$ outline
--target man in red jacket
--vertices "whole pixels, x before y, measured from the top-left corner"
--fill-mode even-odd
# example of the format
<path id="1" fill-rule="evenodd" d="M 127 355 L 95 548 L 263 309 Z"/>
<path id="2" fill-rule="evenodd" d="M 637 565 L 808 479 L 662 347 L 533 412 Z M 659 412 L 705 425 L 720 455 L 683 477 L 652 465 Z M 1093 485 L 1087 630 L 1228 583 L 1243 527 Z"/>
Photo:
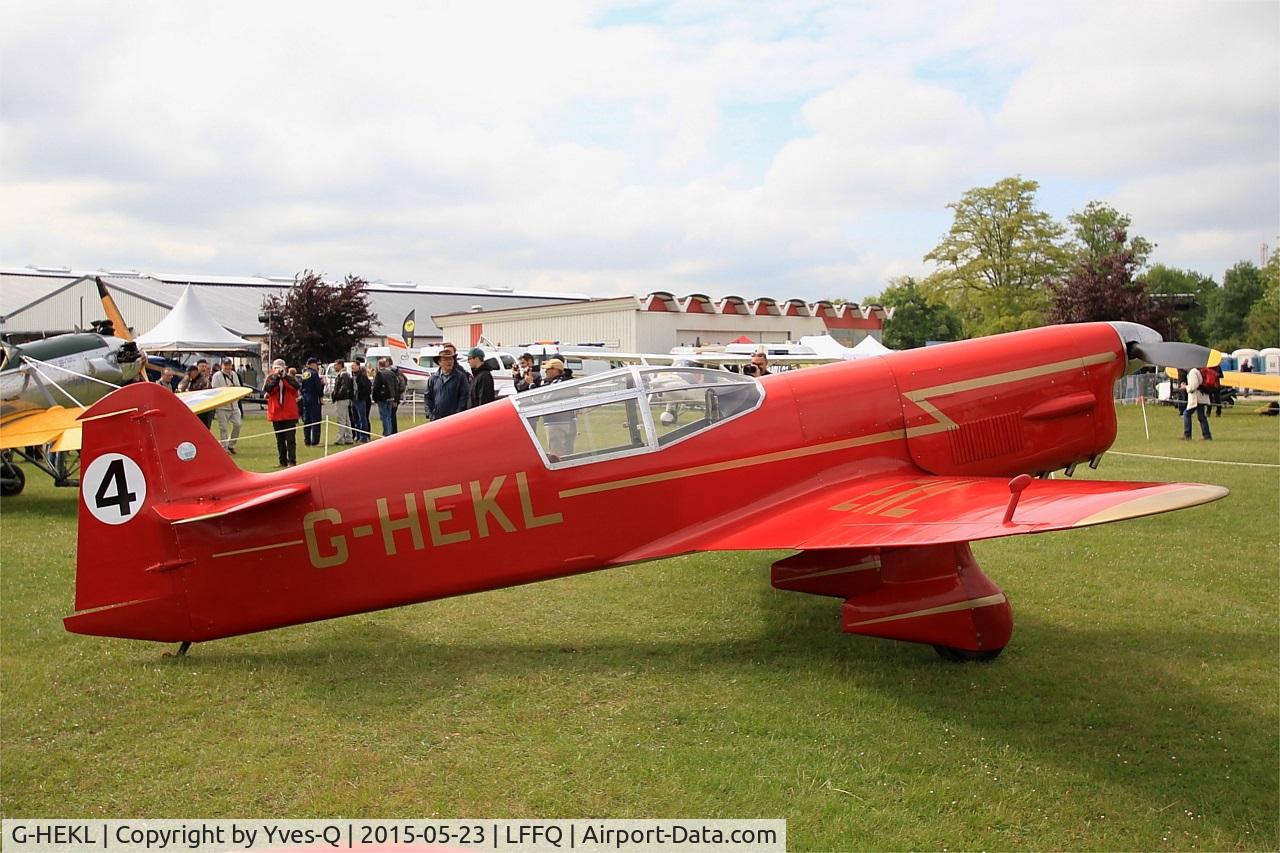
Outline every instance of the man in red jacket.
<path id="1" fill-rule="evenodd" d="M 298 400 L 301 384 L 297 377 L 288 373 L 283 359 L 276 359 L 272 365 L 272 371 L 265 382 L 264 391 L 267 401 L 267 417 L 275 432 L 280 467 L 296 466 L 296 429 L 299 418 Z"/>

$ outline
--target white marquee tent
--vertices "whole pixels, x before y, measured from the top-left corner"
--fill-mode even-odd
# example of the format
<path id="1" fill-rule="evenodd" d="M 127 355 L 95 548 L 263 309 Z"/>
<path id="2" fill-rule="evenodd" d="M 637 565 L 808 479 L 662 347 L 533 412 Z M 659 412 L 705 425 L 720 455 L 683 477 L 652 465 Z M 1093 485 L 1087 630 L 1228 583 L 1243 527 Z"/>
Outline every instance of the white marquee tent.
<path id="1" fill-rule="evenodd" d="M 192 286 L 188 285 L 170 313 L 152 329 L 136 338 L 138 346 L 150 352 L 178 351 L 201 352 L 259 351 L 259 345 L 238 336 L 216 322 L 200 302 Z"/>
<path id="2" fill-rule="evenodd" d="M 863 357 L 881 355 L 894 352 L 880 341 L 868 335 L 860 341 L 852 348 L 853 352 L 857 354 L 856 357 Z"/>

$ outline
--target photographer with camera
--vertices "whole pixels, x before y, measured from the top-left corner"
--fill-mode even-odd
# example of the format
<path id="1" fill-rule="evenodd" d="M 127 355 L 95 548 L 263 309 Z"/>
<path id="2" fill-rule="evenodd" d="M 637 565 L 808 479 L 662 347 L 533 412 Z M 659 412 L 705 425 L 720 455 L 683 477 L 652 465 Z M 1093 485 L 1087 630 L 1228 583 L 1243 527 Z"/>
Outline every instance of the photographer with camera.
<path id="1" fill-rule="evenodd" d="M 743 367 L 743 374 L 750 376 L 760 378 L 771 373 L 768 367 L 768 361 L 766 353 L 762 348 L 751 355 L 751 362 Z"/>
<path id="2" fill-rule="evenodd" d="M 542 378 L 540 370 L 535 366 L 532 354 L 524 353 L 519 357 L 517 365 L 513 370 L 513 376 L 515 391 L 519 393 L 542 386 Z"/>
<path id="3" fill-rule="evenodd" d="M 280 468 L 296 465 L 296 430 L 299 418 L 299 399 L 301 383 L 297 376 L 289 373 L 283 359 L 276 359 L 272 364 L 272 371 L 266 380 L 263 391 L 267 399 L 267 417 L 275 433 Z"/>

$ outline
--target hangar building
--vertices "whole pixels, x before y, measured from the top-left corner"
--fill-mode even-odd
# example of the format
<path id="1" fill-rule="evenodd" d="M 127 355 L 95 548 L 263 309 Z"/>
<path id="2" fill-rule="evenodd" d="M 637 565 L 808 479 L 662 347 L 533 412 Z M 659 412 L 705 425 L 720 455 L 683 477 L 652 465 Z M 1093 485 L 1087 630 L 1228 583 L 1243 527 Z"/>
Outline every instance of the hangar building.
<path id="1" fill-rule="evenodd" d="M 200 301 L 217 322 L 238 335 L 261 342 L 267 333 L 258 319 L 264 298 L 272 294 L 283 296 L 293 282 L 293 277 L 244 277 L 147 274 L 134 271 L 75 271 L 63 268 L 26 268 L 0 268 L 0 334 L 15 342 L 89 328 L 92 321 L 104 318 L 93 277 L 101 276 L 135 334 L 148 331 L 169 313 L 188 283 L 195 287 Z M 366 341 L 366 345 L 385 345 L 387 335 L 400 333 L 402 321 L 411 310 L 415 312 L 418 341 L 441 341 L 441 330 L 431 323 L 432 314 L 523 306 L 539 306 L 587 301 L 583 294 L 519 291 L 509 288 L 434 287 L 408 283 L 376 281 L 366 288 L 377 319 L 376 337 Z"/>
<path id="2" fill-rule="evenodd" d="M 517 347 L 539 341 L 556 341 L 563 345 L 598 344 L 615 351 L 665 353 L 675 346 L 715 346 L 746 339 L 758 343 L 778 343 L 798 340 L 801 336 L 828 334 L 850 347 L 869 335 L 880 340 L 885 320 L 893 311 L 880 306 L 763 298 L 748 301 L 734 295 L 715 300 L 701 293 L 678 297 L 668 292 L 655 292 L 643 296 L 593 300 L 571 304 L 528 306 L 434 315 L 433 320 L 449 341 L 474 345 L 483 337 L 496 346 Z"/>

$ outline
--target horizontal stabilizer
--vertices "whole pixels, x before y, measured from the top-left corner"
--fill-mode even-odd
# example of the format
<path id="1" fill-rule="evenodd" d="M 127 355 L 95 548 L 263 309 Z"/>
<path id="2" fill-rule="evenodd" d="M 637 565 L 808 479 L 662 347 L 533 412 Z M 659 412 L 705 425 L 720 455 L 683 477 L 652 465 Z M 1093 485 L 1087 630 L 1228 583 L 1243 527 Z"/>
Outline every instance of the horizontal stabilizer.
<path id="1" fill-rule="evenodd" d="M 154 510 L 160 517 L 174 524 L 182 524 L 213 519 L 275 503 L 311 491 L 307 483 L 292 483 L 249 491 L 229 496 L 201 497 L 193 499 L 155 504 Z"/>

